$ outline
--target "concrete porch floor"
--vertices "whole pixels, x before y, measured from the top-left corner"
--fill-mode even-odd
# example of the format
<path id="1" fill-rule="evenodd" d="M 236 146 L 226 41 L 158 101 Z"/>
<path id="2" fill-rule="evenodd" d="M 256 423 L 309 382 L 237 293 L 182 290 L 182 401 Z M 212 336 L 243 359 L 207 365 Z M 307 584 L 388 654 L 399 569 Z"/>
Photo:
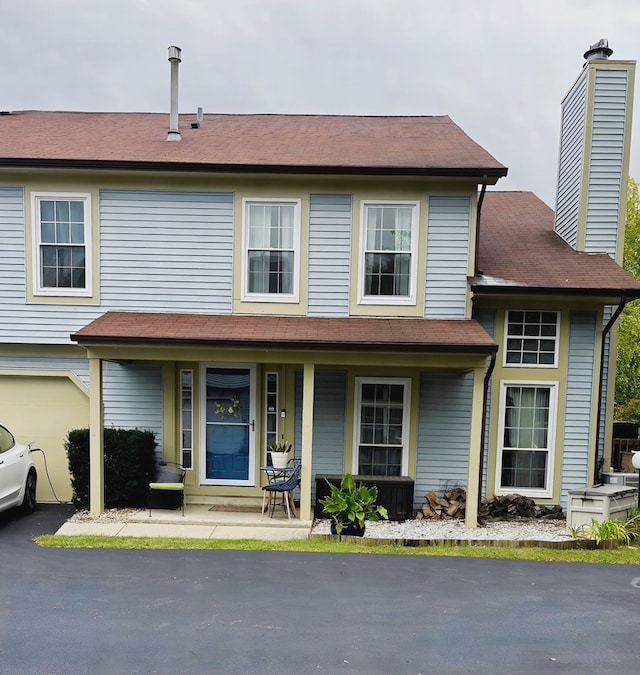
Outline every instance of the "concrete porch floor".
<path id="1" fill-rule="evenodd" d="M 180 510 L 152 509 L 150 516 L 147 509 L 134 514 L 125 522 L 101 522 L 97 521 L 77 522 L 67 522 L 55 533 L 62 535 L 89 535 L 112 536 L 197 538 L 212 539 L 251 539 L 270 540 L 307 539 L 314 521 L 310 513 L 308 519 L 292 518 L 288 520 L 287 515 L 281 506 L 276 507 L 273 518 L 266 513 L 263 520 L 260 511 L 224 511 L 222 506 L 216 506 L 213 511 L 210 504 L 192 504 L 186 503 L 184 518 Z"/>

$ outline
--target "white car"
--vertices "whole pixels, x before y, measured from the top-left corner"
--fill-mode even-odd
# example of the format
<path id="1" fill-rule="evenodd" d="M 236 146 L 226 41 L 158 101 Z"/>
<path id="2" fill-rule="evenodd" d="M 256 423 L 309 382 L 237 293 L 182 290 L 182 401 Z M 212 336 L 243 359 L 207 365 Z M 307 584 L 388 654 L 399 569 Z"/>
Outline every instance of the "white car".
<path id="1" fill-rule="evenodd" d="M 37 474 L 31 455 L 32 449 L 17 442 L 9 430 L 0 424 L 0 512 L 15 507 L 21 507 L 25 512 L 32 513 L 36 507 L 36 496 Z"/>

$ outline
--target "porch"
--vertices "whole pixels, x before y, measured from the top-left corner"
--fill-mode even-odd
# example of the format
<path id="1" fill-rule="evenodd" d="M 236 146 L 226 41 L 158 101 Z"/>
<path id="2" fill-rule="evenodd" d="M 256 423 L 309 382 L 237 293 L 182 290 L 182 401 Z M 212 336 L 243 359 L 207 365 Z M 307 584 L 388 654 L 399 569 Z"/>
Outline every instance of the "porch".
<path id="1" fill-rule="evenodd" d="M 222 510 L 226 507 L 186 502 L 184 517 L 181 510 L 153 509 L 150 516 L 147 508 L 135 513 L 125 520 L 117 522 L 103 520 L 99 518 L 86 522 L 67 522 L 58 530 L 57 534 L 66 535 L 88 535 L 130 537 L 154 537 L 216 539 L 253 539 L 273 541 L 308 538 L 314 520 L 310 513 L 306 519 L 291 518 L 290 521 L 282 508 L 276 508 L 273 518 L 266 514 L 262 520 L 259 506 L 251 510 Z"/>

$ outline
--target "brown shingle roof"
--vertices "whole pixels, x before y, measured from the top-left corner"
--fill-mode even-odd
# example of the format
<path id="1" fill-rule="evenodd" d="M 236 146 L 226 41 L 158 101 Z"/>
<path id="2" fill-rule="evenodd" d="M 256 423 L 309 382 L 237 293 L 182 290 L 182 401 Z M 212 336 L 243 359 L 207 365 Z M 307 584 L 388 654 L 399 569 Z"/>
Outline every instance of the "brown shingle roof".
<path id="1" fill-rule="evenodd" d="M 99 162 L 121 167 L 131 163 L 142 168 L 180 168 L 232 170 L 282 170 L 286 167 L 299 170 L 321 169 L 325 172 L 342 170 L 346 172 L 392 170 L 403 173 L 486 176 L 495 179 L 507 173 L 507 169 L 467 135 L 448 116 L 428 117 L 391 117 L 292 115 L 206 115 L 199 129 L 190 128 L 196 115 L 180 115 L 181 142 L 167 142 L 169 115 L 148 113 L 100 113 L 22 111 L 0 116 L 0 166 L 35 165 L 50 163 L 69 163 L 81 166 Z"/>
<path id="2" fill-rule="evenodd" d="M 493 340 L 475 320 L 443 320 L 368 318 L 327 318 L 151 313 L 110 311 L 73 334 L 71 339 L 81 344 L 112 344 L 116 343 L 139 344 L 144 343 L 225 346 L 241 346 L 259 348 L 283 348 L 336 350 L 442 352 L 489 354 L 498 349 Z"/>
<path id="3" fill-rule="evenodd" d="M 609 296 L 625 295 L 629 298 L 640 298 L 640 284 L 614 262 L 609 255 L 578 253 L 554 232 L 554 215 L 552 210 L 532 193 L 487 191 L 481 212 L 479 258 L 478 265 L 483 274 L 473 277 L 471 281 L 474 292 L 538 292 Z"/>

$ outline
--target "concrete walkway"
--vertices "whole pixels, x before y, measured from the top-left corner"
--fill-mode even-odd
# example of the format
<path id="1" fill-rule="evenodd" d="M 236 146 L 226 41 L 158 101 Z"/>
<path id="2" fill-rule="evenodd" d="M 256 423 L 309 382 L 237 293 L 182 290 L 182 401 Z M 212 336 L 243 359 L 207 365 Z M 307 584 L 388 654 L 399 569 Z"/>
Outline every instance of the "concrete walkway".
<path id="1" fill-rule="evenodd" d="M 147 509 L 134 514 L 125 521 L 110 520 L 106 514 L 95 519 L 78 522 L 67 521 L 57 530 L 56 535 L 89 535 L 131 537 L 158 537 L 212 539 L 255 539 L 273 541 L 308 538 L 313 522 L 311 518 L 307 520 L 287 519 L 286 514 L 275 513 L 273 518 L 266 515 L 263 520 L 260 513 L 250 512 L 211 510 L 211 505 L 186 505 L 185 517 L 179 511 L 154 509 L 150 515 Z"/>

